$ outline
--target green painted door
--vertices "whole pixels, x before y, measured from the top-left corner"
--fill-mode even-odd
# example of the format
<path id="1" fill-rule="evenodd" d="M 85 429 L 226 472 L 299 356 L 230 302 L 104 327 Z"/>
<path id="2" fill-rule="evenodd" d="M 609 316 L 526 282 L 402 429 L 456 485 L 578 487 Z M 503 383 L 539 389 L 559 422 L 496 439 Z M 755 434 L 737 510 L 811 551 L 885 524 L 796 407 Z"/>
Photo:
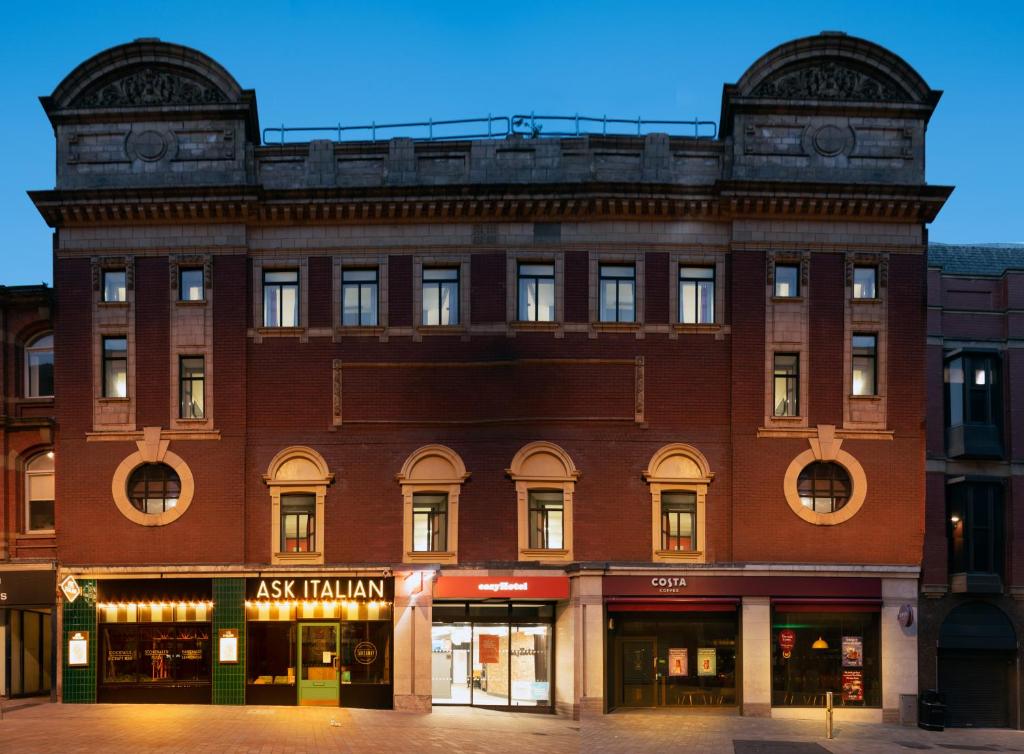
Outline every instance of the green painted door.
<path id="1" fill-rule="evenodd" d="M 339 674 L 338 667 L 339 627 L 338 623 L 300 623 L 298 640 L 299 650 L 298 705 L 328 706 L 339 706 Z"/>

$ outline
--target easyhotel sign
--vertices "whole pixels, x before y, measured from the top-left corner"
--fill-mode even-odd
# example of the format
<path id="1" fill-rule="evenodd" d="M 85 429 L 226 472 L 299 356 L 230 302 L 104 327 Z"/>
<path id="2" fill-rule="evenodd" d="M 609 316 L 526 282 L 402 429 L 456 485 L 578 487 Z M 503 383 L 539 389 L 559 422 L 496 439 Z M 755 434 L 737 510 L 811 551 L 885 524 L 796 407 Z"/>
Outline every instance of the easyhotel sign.
<path id="1" fill-rule="evenodd" d="M 569 595 L 569 578 L 564 576 L 553 577 L 518 576 L 500 577 L 481 577 L 442 575 L 435 582 L 434 599 L 456 598 L 467 599 L 481 599 L 496 598 L 567 599 Z"/>

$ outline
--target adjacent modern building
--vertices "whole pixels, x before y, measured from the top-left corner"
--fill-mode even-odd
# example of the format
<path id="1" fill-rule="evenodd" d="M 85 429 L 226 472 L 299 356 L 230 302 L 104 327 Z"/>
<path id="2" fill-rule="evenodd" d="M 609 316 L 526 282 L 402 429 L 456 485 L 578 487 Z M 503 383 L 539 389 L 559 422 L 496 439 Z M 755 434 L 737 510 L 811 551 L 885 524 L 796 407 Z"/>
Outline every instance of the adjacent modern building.
<path id="1" fill-rule="evenodd" d="M 1024 254 L 1022 246 L 931 246 L 928 259 L 928 368 L 927 517 L 922 579 L 920 669 L 922 688 L 937 688 L 946 695 L 952 725 L 1020 727 L 1022 707 L 1019 638 L 1024 632 L 1024 527 L 1019 509 L 1024 498 Z"/>
<path id="2" fill-rule="evenodd" d="M 926 229 L 952 190 L 925 182 L 925 129 L 941 95 L 892 51 L 840 33 L 824 33 L 773 48 L 723 91 L 720 127 L 709 136 L 591 133 L 569 118 L 563 136 L 508 120 L 501 136 L 455 139 L 331 140 L 263 140 L 254 93 L 199 51 L 146 38 L 108 50 L 80 64 L 42 102 L 56 135 L 57 186 L 30 195 L 55 235 L 55 466 L 60 693 L 63 702 L 183 702 L 371 706 L 424 711 L 443 703 L 581 715 L 638 707 L 723 707 L 749 715 L 808 716 L 834 691 L 840 720 L 897 720 L 903 696 L 918 692 L 919 575 L 925 528 Z"/>

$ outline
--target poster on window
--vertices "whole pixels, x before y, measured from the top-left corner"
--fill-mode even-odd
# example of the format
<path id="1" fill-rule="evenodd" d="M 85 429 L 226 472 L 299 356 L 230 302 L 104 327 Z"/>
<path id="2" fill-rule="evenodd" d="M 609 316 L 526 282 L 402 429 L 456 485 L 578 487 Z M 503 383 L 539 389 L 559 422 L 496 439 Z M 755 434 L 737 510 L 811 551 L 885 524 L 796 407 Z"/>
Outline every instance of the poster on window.
<path id="1" fill-rule="evenodd" d="M 859 636 L 843 636 L 841 641 L 842 653 L 842 667 L 861 667 L 863 664 L 863 638 Z"/>
<path id="2" fill-rule="evenodd" d="M 670 648 L 668 651 L 668 674 L 670 677 L 675 676 L 688 676 L 688 648 Z"/>
<path id="3" fill-rule="evenodd" d="M 698 662 L 698 676 L 715 676 L 717 672 L 716 652 L 715 648 L 698 648 L 698 652 L 697 656 Z"/>
<path id="4" fill-rule="evenodd" d="M 499 662 L 499 636 L 495 635 L 481 634 L 478 637 L 478 664 L 491 664 Z"/>
<path id="5" fill-rule="evenodd" d="M 842 673 L 842 698 L 844 702 L 862 702 L 864 697 L 863 682 L 863 671 L 859 670 L 844 670 Z"/>

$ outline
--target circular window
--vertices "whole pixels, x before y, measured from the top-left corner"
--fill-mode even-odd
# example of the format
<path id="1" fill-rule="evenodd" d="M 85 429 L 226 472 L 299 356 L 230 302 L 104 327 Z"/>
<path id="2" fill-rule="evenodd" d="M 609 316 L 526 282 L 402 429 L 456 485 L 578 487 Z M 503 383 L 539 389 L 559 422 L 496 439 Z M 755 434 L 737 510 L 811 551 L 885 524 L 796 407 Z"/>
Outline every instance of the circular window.
<path id="1" fill-rule="evenodd" d="M 177 507 L 181 491 L 181 482 L 177 473 L 168 465 L 161 463 L 145 463 L 133 470 L 127 482 L 128 497 L 132 505 L 138 510 L 147 514 L 162 514 Z"/>
<path id="2" fill-rule="evenodd" d="M 826 514 L 833 513 L 845 507 L 851 496 L 851 483 L 849 474 L 842 466 L 834 462 L 815 462 L 806 466 L 799 474 L 797 487 L 801 504 L 813 512 Z"/>

